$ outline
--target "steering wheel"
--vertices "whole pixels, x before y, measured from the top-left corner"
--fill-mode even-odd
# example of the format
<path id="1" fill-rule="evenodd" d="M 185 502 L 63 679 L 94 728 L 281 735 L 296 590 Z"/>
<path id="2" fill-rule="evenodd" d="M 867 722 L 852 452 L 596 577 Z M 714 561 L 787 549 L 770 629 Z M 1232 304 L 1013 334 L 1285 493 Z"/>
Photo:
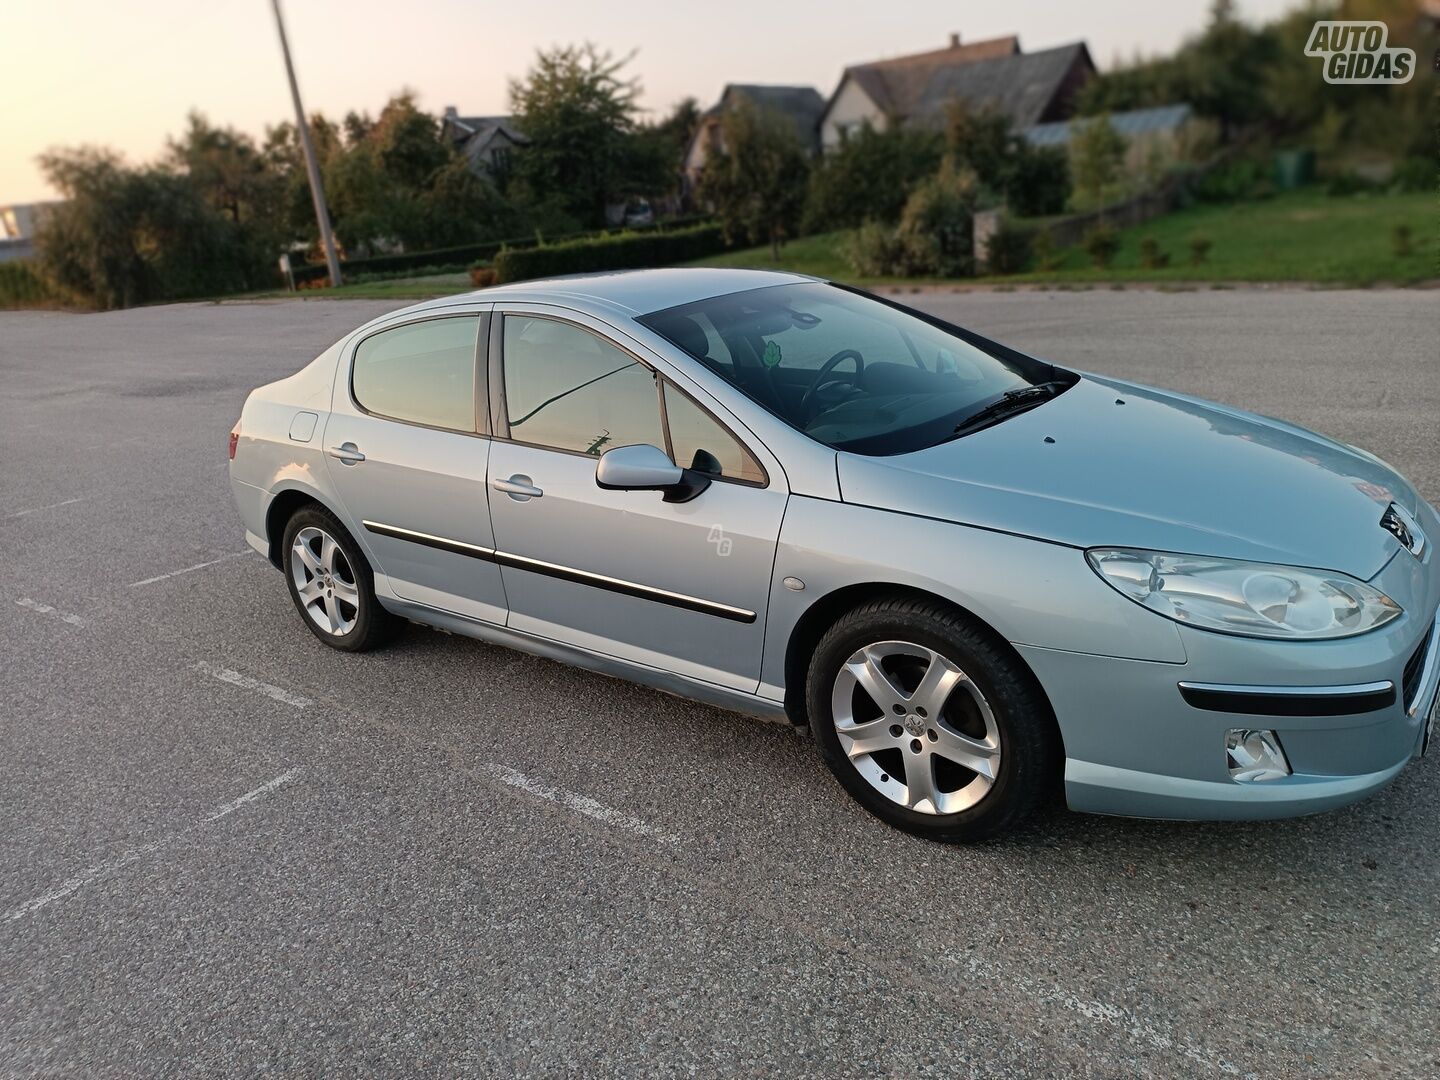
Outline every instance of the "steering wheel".
<path id="1" fill-rule="evenodd" d="M 815 400 L 819 390 L 829 383 L 842 381 L 839 379 L 827 379 L 827 377 L 839 363 L 847 359 L 854 359 L 856 370 L 849 378 L 851 385 L 856 387 L 864 370 L 865 362 L 860 352 L 852 348 L 846 348 L 837 352 L 826 361 L 817 372 L 811 384 L 802 397 L 799 406 L 799 411 L 802 422 L 808 422 L 816 410 Z"/>

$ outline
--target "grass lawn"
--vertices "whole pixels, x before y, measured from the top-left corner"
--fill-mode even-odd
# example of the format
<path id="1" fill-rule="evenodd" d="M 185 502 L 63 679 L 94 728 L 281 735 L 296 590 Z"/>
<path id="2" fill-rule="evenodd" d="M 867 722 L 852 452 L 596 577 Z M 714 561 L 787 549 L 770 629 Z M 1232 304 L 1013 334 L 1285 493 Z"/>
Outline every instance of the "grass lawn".
<path id="1" fill-rule="evenodd" d="M 1081 249 L 1063 251 L 1054 271 L 963 280 L 987 284 L 1036 283 L 1076 284 L 1122 282 L 1259 282 L 1290 281 L 1337 285 L 1407 284 L 1440 277 L 1440 254 L 1436 241 L 1436 200 L 1433 194 L 1330 196 L 1312 189 L 1248 203 L 1195 206 L 1121 232 L 1121 248 L 1112 266 L 1104 270 L 1093 267 Z M 806 237 L 786 245 L 777 264 L 766 247 L 741 250 L 699 261 L 697 265 L 785 269 L 864 284 L 883 281 L 856 278 L 843 257 L 847 230 Z M 1171 260 L 1169 268 L 1153 270 L 1140 267 L 1139 245 L 1145 236 L 1154 236 Z M 1189 266 L 1189 237 L 1198 232 L 1208 236 L 1213 244 L 1205 264 Z M 1394 254 L 1393 229 L 1399 224 L 1410 225 L 1412 251 L 1407 257 Z"/>
<path id="2" fill-rule="evenodd" d="M 269 291 L 221 299 L 374 299 L 419 300 L 471 291 L 473 287 L 467 272 L 461 272 L 347 284 L 335 288 L 317 289 L 292 292 L 281 290 Z"/>

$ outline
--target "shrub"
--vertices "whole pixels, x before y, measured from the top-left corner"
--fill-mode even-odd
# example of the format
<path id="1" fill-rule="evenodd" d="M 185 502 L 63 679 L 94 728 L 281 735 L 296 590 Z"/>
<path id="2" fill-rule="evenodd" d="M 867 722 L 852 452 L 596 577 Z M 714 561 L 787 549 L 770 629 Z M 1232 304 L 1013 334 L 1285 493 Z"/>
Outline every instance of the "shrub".
<path id="1" fill-rule="evenodd" d="M 1408 257 L 1412 252 L 1412 231 L 1410 226 L 1405 224 L 1397 224 L 1392 231 L 1392 241 L 1394 253 L 1399 257 Z"/>
<path id="2" fill-rule="evenodd" d="M 1372 192 L 1378 190 L 1382 185 L 1354 171 L 1348 171 L 1334 175 L 1326 185 L 1326 194 L 1333 197 L 1342 197 Z"/>
<path id="3" fill-rule="evenodd" d="M 1153 236 L 1148 236 L 1142 239 L 1139 248 L 1142 267 L 1149 269 L 1162 269 L 1168 266 L 1170 261 L 1170 254 L 1161 250 L 1158 239 Z"/>
<path id="4" fill-rule="evenodd" d="M 1088 231 L 1084 238 L 1084 246 L 1095 267 L 1102 269 L 1108 268 L 1112 262 L 1120 247 L 1119 236 L 1113 228 L 1105 224 L 1100 224 Z"/>
<path id="5" fill-rule="evenodd" d="M 469 268 L 469 276 L 472 283 L 478 288 L 484 288 L 494 285 L 497 280 L 497 272 L 492 266 L 482 263 L 478 263 Z"/>
<path id="6" fill-rule="evenodd" d="M 1042 272 L 1051 272 L 1058 268 L 1060 257 L 1056 249 L 1053 234 L 1047 229 L 1041 228 L 1036 231 L 1031 240 L 1031 249 L 1036 269 Z"/>
<path id="7" fill-rule="evenodd" d="M 1262 197 L 1274 191 L 1270 167 L 1258 160 L 1240 159 L 1217 166 L 1201 175 L 1194 183 L 1192 190 L 1195 198 L 1202 203 L 1228 203 Z"/>
<path id="8" fill-rule="evenodd" d="M 843 254 L 854 272 L 861 277 L 879 277 L 897 275 L 905 261 L 903 246 L 896 229 L 877 221 L 867 221 L 851 234 L 845 244 Z"/>
<path id="9" fill-rule="evenodd" d="M 1003 275 L 1019 273 L 1026 269 L 1031 259 L 1033 232 L 1016 226 L 1007 219 L 1002 219 L 998 226 L 986 240 L 986 269 L 993 274 Z"/>
<path id="10" fill-rule="evenodd" d="M 944 143 L 937 133 L 897 127 L 879 133 L 867 124 L 824 154 L 812 172 L 802 220 L 802 231 L 813 232 L 856 227 L 872 220 L 888 223 L 896 223 L 912 190 L 939 167 Z"/>
<path id="11" fill-rule="evenodd" d="M 1401 192 L 1434 192 L 1437 187 L 1437 166 L 1433 159 L 1420 156 L 1412 156 L 1406 158 L 1397 165 L 1392 176 L 1391 184 Z"/>
<path id="12" fill-rule="evenodd" d="M 1068 154 L 1064 147 L 1032 147 L 1021 141 L 1019 150 L 1013 160 L 1005 185 L 1005 196 L 1010 210 L 1019 217 L 1034 217 L 1063 213 L 1071 192 L 1071 180 Z"/>
<path id="13" fill-rule="evenodd" d="M 959 170 L 947 162 L 937 173 L 919 185 L 906 202 L 897 232 L 905 251 L 907 276 L 933 274 L 944 277 L 970 276 L 975 273 L 973 242 L 973 214 L 976 198 L 977 183 L 973 172 Z"/>
<path id="14" fill-rule="evenodd" d="M 1211 238 L 1201 232 L 1190 235 L 1188 242 L 1190 253 L 1190 264 L 1195 267 L 1204 264 L 1213 245 Z"/>
<path id="15" fill-rule="evenodd" d="M 590 237 L 520 249 L 505 249 L 495 255 L 493 265 L 497 282 L 501 283 L 564 274 L 658 266 L 689 261 L 714 254 L 725 247 L 721 226 L 710 224 L 670 231 L 630 232 Z"/>
<path id="16" fill-rule="evenodd" d="M 0 263 L 0 308 L 9 308 L 31 306 L 54 299 L 42 276 L 37 273 L 33 264 L 27 260 L 16 260 Z"/>

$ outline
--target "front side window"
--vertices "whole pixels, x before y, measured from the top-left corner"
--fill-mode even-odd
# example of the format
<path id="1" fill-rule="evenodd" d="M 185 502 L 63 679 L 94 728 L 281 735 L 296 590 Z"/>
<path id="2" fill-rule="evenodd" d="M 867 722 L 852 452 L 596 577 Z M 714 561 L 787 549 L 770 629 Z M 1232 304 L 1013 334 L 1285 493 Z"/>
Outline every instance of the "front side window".
<path id="1" fill-rule="evenodd" d="M 625 351 L 580 327 L 546 318 L 508 315 L 504 319 L 503 364 L 506 408 L 512 440 L 598 456 L 611 446 L 638 444 L 665 445 L 654 374 Z"/>
<path id="2" fill-rule="evenodd" d="M 364 339 L 356 349 L 352 373 L 352 389 L 355 400 L 365 411 L 398 420 L 466 432 L 475 432 L 474 389 L 477 337 L 479 316 L 471 315 L 432 319 L 383 331 Z"/>
<path id="3" fill-rule="evenodd" d="M 732 293 L 652 313 L 639 320 L 734 385 L 774 415 L 827 446 L 863 454 L 886 455 L 918 450 L 963 433 L 965 421 L 1015 392 L 1043 383 L 1055 394 L 1069 385 L 1062 371 L 999 347 L 982 347 L 967 334 L 896 306 L 830 284 L 796 283 Z M 718 336 L 733 367 L 714 363 L 712 335 Z"/>
<path id="4" fill-rule="evenodd" d="M 766 475 L 755 459 L 718 421 L 672 384 L 665 382 L 664 387 L 665 409 L 671 443 L 671 457 L 677 464 L 709 475 L 762 485 L 766 483 Z"/>

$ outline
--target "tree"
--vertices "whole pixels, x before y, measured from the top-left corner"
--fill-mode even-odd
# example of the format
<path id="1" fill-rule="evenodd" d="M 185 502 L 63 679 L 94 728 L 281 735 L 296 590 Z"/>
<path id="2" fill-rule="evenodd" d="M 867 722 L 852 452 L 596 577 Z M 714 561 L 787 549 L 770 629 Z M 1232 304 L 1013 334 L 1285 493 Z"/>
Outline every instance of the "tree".
<path id="1" fill-rule="evenodd" d="M 946 142 L 949 157 L 956 166 L 973 172 L 984 190 L 1003 199 L 1012 211 L 1022 217 L 1062 212 L 1069 194 L 1070 176 L 1066 154 L 1062 148 L 1034 147 L 1015 129 L 1009 115 L 990 108 L 974 109 L 961 99 L 953 102 L 947 113 Z"/>
<path id="2" fill-rule="evenodd" d="M 510 97 L 516 124 L 530 142 L 523 152 L 516 154 L 512 186 L 523 197 L 582 226 L 599 227 L 605 224 L 605 208 L 623 192 L 636 162 L 629 142 L 636 129 L 638 82 L 620 75 L 630 58 L 618 59 L 587 44 L 537 52 L 535 63 L 524 79 L 510 81 Z"/>
<path id="3" fill-rule="evenodd" d="M 1085 122 L 1071 140 L 1070 156 L 1077 194 L 1089 209 L 1103 206 L 1110 191 L 1118 180 L 1126 148 L 1126 141 L 1113 127 L 1106 113 Z"/>
<path id="4" fill-rule="evenodd" d="M 889 224 L 897 221 L 910 193 L 939 167 L 944 149 L 943 139 L 935 132 L 895 126 L 878 132 L 868 123 L 825 152 L 812 170 L 802 224 L 807 232 L 857 227 L 869 219 Z"/>
<path id="5" fill-rule="evenodd" d="M 743 237 L 754 243 L 768 243 L 776 261 L 783 241 L 796 233 L 803 205 L 810 160 L 789 119 L 771 110 L 761 110 L 746 102 L 726 112 L 721 122 L 721 143 L 707 156 L 698 187 L 699 200 L 714 207 L 729 243 Z"/>
<path id="6" fill-rule="evenodd" d="M 110 150 L 85 149 L 52 151 L 40 157 L 41 170 L 66 199 L 48 215 L 36 238 L 38 259 L 43 274 L 57 290 L 103 308 L 127 307 L 153 300 L 213 295 L 256 286 L 268 279 L 271 270 L 255 258 L 254 246 L 246 243 L 241 226 L 214 208 L 188 177 L 164 168 L 131 169 Z"/>

